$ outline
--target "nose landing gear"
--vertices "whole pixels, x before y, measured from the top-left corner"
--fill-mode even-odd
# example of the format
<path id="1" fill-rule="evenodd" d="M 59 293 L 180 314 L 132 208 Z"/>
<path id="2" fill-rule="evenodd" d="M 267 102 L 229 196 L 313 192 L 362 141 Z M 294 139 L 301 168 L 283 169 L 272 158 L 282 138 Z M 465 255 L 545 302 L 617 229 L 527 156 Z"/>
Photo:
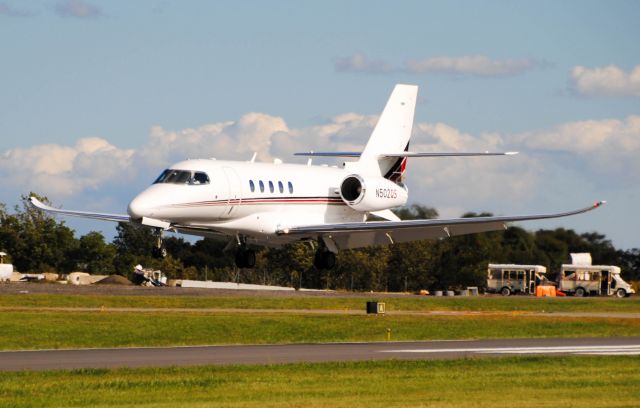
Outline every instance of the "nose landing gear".
<path id="1" fill-rule="evenodd" d="M 163 230 L 159 228 L 155 230 L 155 233 L 157 237 L 156 243 L 152 250 L 152 256 L 155 258 L 165 258 L 167 255 L 167 250 L 163 242 Z"/>

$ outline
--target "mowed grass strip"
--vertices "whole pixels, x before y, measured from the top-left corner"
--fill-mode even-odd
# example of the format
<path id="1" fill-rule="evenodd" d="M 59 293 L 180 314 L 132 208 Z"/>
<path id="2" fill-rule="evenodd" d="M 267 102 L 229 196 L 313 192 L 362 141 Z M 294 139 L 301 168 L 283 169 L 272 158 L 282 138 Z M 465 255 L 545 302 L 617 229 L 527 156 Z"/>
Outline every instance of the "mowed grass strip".
<path id="1" fill-rule="evenodd" d="M 389 296 L 372 294 L 370 298 L 359 296 L 287 296 L 271 296 L 262 294 L 254 296 L 139 296 L 36 294 L 3 294 L 0 298 L 0 307 L 85 307 L 168 308 L 207 308 L 273 309 L 334 310 L 365 310 L 366 300 L 377 300 L 385 302 L 388 311 L 517 311 L 540 312 L 607 312 L 640 313 L 640 295 L 624 299 L 592 297 L 582 298 L 567 297 L 563 298 L 538 298 L 523 296 L 499 297 L 495 296 L 461 297 Z"/>
<path id="2" fill-rule="evenodd" d="M 6 312 L 0 313 L 0 350 L 148 346 L 199 345 L 212 344 L 269 344 L 366 341 L 385 341 L 389 327 L 393 340 L 471 339 L 492 338 L 640 336 L 640 319 L 598 318 L 554 318 L 517 315 L 507 316 L 409 316 L 323 315 L 279 314 L 187 313 L 174 312 L 158 313 L 90 312 Z"/>
<path id="3" fill-rule="evenodd" d="M 87 370 L 3 373 L 0 377 L 0 406 L 23 407 L 168 407 L 172 406 L 189 407 L 223 406 L 228 407 L 274 407 L 289 406 L 320 407 L 474 407 L 637 407 L 640 396 L 640 356 L 574 356 L 538 357 L 534 356 L 433 361 L 392 361 L 304 364 L 146 369 Z"/>

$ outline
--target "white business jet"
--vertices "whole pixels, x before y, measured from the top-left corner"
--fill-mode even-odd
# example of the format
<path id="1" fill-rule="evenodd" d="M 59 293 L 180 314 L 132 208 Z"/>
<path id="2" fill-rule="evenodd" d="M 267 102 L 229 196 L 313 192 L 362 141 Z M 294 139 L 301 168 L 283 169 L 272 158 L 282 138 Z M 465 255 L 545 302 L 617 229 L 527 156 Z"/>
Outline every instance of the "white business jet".
<path id="1" fill-rule="evenodd" d="M 337 167 L 311 165 L 311 158 L 307 164 L 285 164 L 276 159 L 273 163 L 255 163 L 255 156 L 249 161 L 226 161 L 211 159 L 188 160 L 177 163 L 162 172 L 152 185 L 135 197 L 128 206 L 128 215 L 120 215 L 58 209 L 48 206 L 31 196 L 30 201 L 35 207 L 52 213 L 119 222 L 131 222 L 154 228 L 158 237 L 155 255 L 163 256 L 167 254 L 162 244 L 162 232 L 169 231 L 206 237 L 215 237 L 229 240 L 228 250 L 235 249 L 237 267 L 253 267 L 255 263 L 254 245 L 277 247 L 296 241 L 318 242 L 314 264 L 321 269 L 333 267 L 338 250 L 419 240 L 440 238 L 505 229 L 508 222 L 554 218 L 582 213 L 599 207 L 604 201 L 579 210 L 553 214 L 446 219 L 400 220 L 390 209 L 407 204 L 408 190 L 402 181 L 408 158 L 512 155 L 518 152 L 492 153 L 425 153 L 408 151 L 414 116 L 418 86 L 398 84 L 394 89 L 363 151 L 359 152 L 322 152 L 296 153 L 303 156 L 356 158 Z M 385 221 L 366 221 L 372 214 Z"/>

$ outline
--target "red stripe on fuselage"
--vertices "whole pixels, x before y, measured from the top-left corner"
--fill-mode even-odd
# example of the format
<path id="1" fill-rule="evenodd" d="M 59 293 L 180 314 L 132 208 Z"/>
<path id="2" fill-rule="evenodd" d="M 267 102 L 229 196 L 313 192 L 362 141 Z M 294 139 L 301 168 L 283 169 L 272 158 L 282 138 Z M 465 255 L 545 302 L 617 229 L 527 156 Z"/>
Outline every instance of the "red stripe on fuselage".
<path id="1" fill-rule="evenodd" d="M 214 206 L 220 205 L 267 204 L 329 204 L 338 205 L 342 204 L 347 205 L 339 198 L 332 198 L 327 197 L 323 198 L 259 198 L 236 199 L 183 203 L 169 205 L 172 207 L 191 207 Z"/>

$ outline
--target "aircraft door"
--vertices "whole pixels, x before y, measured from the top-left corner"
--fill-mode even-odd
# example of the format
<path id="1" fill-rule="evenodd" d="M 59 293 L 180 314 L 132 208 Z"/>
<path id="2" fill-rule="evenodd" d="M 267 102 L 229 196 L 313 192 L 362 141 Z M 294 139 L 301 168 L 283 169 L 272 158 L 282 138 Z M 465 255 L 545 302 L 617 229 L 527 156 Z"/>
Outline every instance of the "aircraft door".
<path id="1" fill-rule="evenodd" d="M 224 217 L 231 217 L 236 210 L 237 206 L 241 203 L 241 182 L 239 177 L 236 171 L 229 167 L 224 167 L 223 170 L 227 181 L 228 189 L 228 196 L 227 205 L 224 213 Z"/>
<path id="2" fill-rule="evenodd" d="M 611 277 L 609 271 L 603 270 L 601 274 L 601 283 L 600 294 L 603 295 L 610 295 Z"/>

